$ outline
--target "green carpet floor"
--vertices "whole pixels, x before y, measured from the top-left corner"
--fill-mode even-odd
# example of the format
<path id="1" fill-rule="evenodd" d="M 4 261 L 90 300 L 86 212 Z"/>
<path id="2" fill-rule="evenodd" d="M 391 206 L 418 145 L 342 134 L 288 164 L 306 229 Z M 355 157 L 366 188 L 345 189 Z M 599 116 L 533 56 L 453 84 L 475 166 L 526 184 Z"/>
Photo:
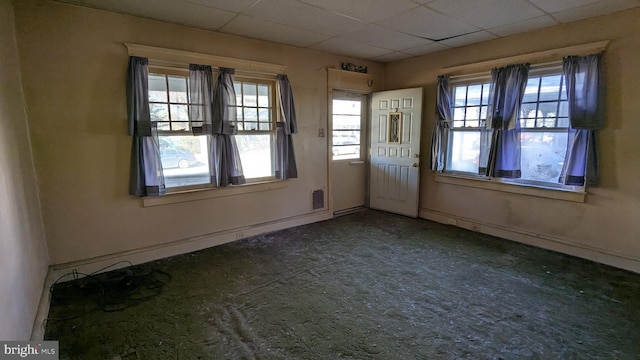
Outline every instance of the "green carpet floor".
<path id="1" fill-rule="evenodd" d="M 364 211 L 331 220 L 285 230 L 142 265 L 59 286 L 55 289 L 45 339 L 60 340 L 61 359 L 567 359 L 640 359 L 640 275 L 599 264 L 436 223 L 373 211 Z M 124 293 L 125 302 L 114 301 Z"/>

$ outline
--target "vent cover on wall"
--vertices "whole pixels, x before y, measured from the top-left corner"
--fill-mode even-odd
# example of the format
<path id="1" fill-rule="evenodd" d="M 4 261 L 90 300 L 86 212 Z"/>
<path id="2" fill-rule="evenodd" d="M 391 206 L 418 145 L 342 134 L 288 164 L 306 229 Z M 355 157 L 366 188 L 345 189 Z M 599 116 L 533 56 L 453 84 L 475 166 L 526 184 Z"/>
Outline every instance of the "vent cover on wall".
<path id="1" fill-rule="evenodd" d="M 316 209 L 320 209 L 324 208 L 324 191 L 322 190 L 314 190 L 312 194 L 312 205 L 314 210 Z"/>

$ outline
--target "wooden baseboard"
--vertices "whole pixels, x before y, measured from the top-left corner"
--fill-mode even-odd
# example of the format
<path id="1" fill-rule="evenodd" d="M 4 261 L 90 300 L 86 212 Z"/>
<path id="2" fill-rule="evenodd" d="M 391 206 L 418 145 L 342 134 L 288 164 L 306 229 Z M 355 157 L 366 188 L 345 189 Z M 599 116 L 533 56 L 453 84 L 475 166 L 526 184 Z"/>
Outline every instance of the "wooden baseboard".
<path id="1" fill-rule="evenodd" d="M 501 225 L 487 223 L 468 218 L 429 209 L 421 208 L 419 212 L 419 217 L 440 223 L 452 225 L 466 229 L 546 249 L 582 258 L 604 264 L 638 273 L 640 273 L 640 257 L 636 257 L 625 254 L 616 253 L 611 251 L 583 244 L 574 243 L 568 240 L 552 237 L 547 235 Z"/>
<path id="2" fill-rule="evenodd" d="M 53 272 L 50 266 L 49 267 L 44 283 L 40 300 L 34 321 L 30 338 L 30 341 L 40 341 L 44 340 L 46 321 L 48 317 L 51 299 L 50 289 L 54 282 Z"/>
<path id="3" fill-rule="evenodd" d="M 264 223 L 217 232 L 158 245 L 81 260 L 67 263 L 52 265 L 53 275 L 56 279 L 74 270 L 79 273 L 88 274 L 125 267 L 131 264 L 135 265 L 168 257 L 192 252 L 253 236 L 293 227 L 330 219 L 332 215 L 327 211 L 322 211 L 292 217 Z"/>
<path id="4" fill-rule="evenodd" d="M 332 218 L 331 212 L 325 210 L 264 223 L 218 232 L 196 237 L 184 239 L 160 245 L 106 255 L 93 258 L 50 266 L 45 283 L 32 331 L 31 341 L 40 341 L 44 339 L 45 323 L 48 316 L 50 304 L 50 287 L 57 281 L 75 271 L 80 276 L 107 271 L 178 255 L 192 252 L 253 236 L 330 219 Z M 61 279 L 65 281 L 71 279 L 70 275 L 67 279 Z"/>

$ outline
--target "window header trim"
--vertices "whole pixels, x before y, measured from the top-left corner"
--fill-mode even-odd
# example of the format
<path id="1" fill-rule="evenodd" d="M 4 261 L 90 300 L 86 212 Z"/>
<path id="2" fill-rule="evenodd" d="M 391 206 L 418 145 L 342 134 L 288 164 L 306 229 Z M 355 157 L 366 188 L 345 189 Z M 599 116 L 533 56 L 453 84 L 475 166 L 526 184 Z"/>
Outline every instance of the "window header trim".
<path id="1" fill-rule="evenodd" d="M 184 67 L 190 64 L 210 65 L 215 68 L 224 67 L 236 69 L 237 72 L 246 72 L 249 74 L 262 74 L 269 75 L 284 74 L 286 67 L 282 65 L 273 64 L 233 58 L 201 53 L 136 44 L 128 43 L 124 43 L 128 50 L 128 56 L 135 56 L 150 58 L 150 65 L 173 67 Z"/>
<path id="2" fill-rule="evenodd" d="M 538 63 L 538 65 L 550 65 L 566 56 L 575 55 L 586 55 L 605 51 L 611 40 L 605 40 L 584 44 L 547 50 L 525 54 L 473 63 L 454 66 L 442 68 L 439 72 L 440 74 L 459 75 L 468 74 L 474 72 L 486 71 L 496 67 L 504 66 L 512 64 L 525 63 Z"/>

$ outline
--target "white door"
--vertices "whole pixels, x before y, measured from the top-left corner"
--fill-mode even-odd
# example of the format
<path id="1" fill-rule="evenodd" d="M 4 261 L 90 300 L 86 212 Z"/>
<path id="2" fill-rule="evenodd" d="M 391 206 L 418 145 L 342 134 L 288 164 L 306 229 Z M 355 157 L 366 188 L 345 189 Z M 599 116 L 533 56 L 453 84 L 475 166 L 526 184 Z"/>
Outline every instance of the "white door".
<path id="1" fill-rule="evenodd" d="M 414 217 L 418 217 L 420 156 L 420 136 L 422 113 L 422 88 L 412 88 L 374 93 L 371 101 L 372 105 L 370 132 L 370 207 L 385 211 Z"/>
<path id="2" fill-rule="evenodd" d="M 333 90 L 331 110 L 332 114 L 331 144 L 332 158 L 332 182 L 333 208 L 334 214 L 362 207 L 366 205 L 366 155 L 366 123 L 368 112 L 369 96 L 365 94 Z"/>

